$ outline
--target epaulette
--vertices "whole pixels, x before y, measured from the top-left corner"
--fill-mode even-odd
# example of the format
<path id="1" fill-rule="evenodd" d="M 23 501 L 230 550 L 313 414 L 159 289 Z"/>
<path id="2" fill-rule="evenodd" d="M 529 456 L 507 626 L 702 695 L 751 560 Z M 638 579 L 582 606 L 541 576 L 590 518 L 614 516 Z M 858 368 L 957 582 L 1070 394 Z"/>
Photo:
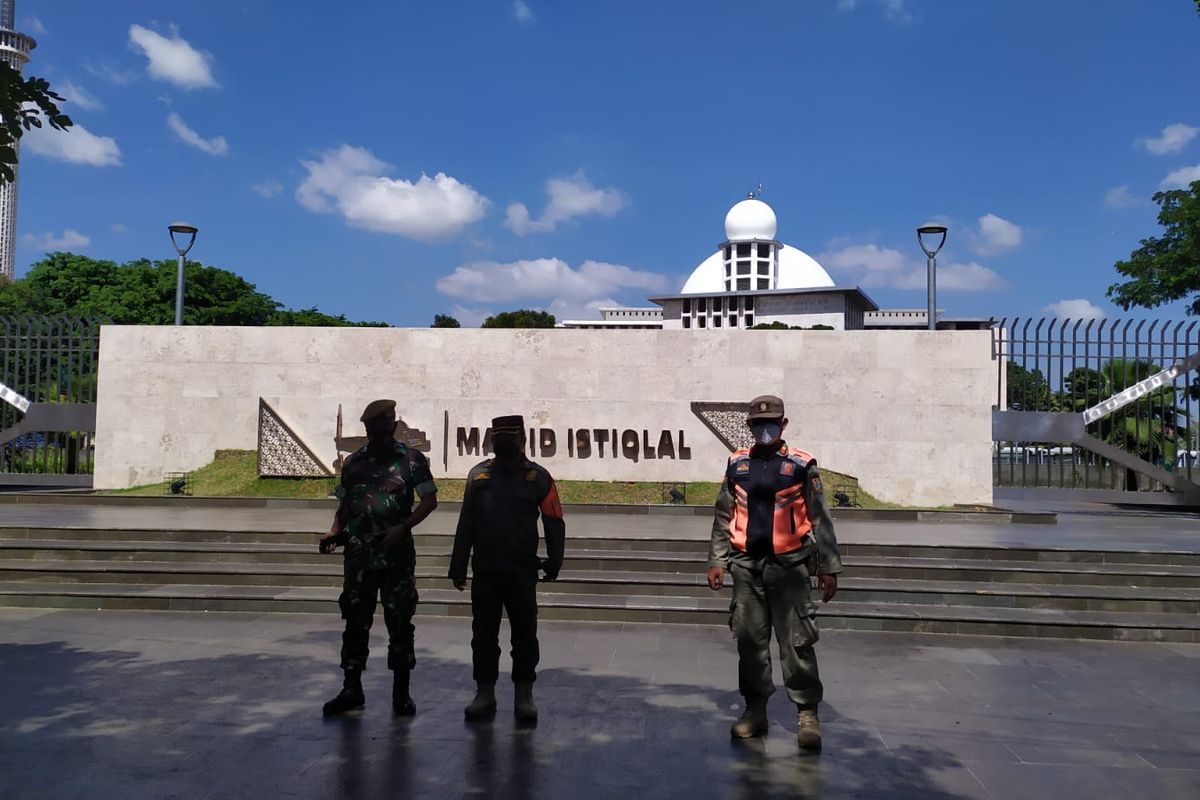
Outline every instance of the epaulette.
<path id="1" fill-rule="evenodd" d="M 795 448 L 789 447 L 785 457 L 789 460 L 794 462 L 802 469 L 807 469 L 810 465 L 815 464 L 815 457 L 808 452 Z"/>
<path id="2" fill-rule="evenodd" d="M 734 451 L 730 456 L 730 463 L 746 459 L 750 457 L 750 448 L 741 448 Z"/>

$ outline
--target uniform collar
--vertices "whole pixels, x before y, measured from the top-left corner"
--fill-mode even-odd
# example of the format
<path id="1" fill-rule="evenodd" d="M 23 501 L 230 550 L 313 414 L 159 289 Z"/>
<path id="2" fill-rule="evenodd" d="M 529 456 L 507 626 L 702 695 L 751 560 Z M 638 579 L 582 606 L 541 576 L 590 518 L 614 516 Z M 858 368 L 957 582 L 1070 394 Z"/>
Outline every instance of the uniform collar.
<path id="1" fill-rule="evenodd" d="M 774 450 L 770 451 L 764 451 L 761 447 L 756 445 L 752 447 L 750 452 L 751 456 L 757 458 L 765 460 L 778 456 L 786 456 L 788 449 L 787 444 L 785 440 L 780 440 L 778 447 Z"/>

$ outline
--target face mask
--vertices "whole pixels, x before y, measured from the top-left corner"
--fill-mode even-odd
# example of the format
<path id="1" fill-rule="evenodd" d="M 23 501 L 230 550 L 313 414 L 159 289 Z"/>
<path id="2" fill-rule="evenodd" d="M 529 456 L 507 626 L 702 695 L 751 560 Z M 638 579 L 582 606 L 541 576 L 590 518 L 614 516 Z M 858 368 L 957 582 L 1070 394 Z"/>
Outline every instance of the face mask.
<path id="1" fill-rule="evenodd" d="M 782 432 L 782 426 L 777 422 L 755 422 L 751 427 L 752 434 L 756 443 L 764 446 L 773 444 L 779 440 Z"/>
<path id="2" fill-rule="evenodd" d="M 515 458 L 521 454 L 522 450 L 520 442 L 509 438 L 498 438 L 493 441 L 493 449 L 495 456 L 503 460 L 510 460 Z"/>

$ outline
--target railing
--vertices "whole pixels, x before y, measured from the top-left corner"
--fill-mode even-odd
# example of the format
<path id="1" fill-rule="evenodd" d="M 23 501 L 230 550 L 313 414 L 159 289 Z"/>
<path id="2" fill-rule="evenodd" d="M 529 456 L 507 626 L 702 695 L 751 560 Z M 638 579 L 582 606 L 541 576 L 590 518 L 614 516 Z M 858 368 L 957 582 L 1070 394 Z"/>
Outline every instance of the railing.
<path id="1" fill-rule="evenodd" d="M 10 402 L 0 402 L 0 483 L 29 485 L 63 483 L 54 476 L 86 476 L 92 473 L 94 450 L 94 409 L 96 398 L 100 320 L 46 317 L 0 317 L 0 382 L 31 404 L 25 411 Z M 82 478 L 64 482 L 70 485 L 82 485 L 88 481 Z"/>
<path id="2" fill-rule="evenodd" d="M 996 361 L 997 411 L 1048 412 L 1080 417 L 1086 434 L 1136 457 L 1140 462 L 1172 473 L 1158 481 L 1069 441 L 996 441 L 994 449 L 993 474 L 996 487 L 1087 489 L 1129 492 L 1167 492 L 1166 477 L 1179 476 L 1194 484 L 1200 476 L 1200 382 L 1196 368 L 1200 346 L 1200 321 L 1170 322 L 1143 320 L 1087 320 L 1017 318 L 1001 320 L 993 329 L 993 354 Z"/>

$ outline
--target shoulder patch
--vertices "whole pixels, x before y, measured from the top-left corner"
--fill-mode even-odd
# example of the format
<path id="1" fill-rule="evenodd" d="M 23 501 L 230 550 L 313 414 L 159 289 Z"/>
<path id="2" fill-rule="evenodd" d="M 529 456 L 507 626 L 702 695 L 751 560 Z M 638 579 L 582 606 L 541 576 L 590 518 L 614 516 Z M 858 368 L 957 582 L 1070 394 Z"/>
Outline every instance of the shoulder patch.
<path id="1" fill-rule="evenodd" d="M 538 470 L 534 469 L 528 469 L 525 474 L 525 481 L 531 482 L 537 480 L 538 476 Z"/>
<path id="2" fill-rule="evenodd" d="M 810 481 L 813 491 L 818 494 L 823 494 L 823 484 L 819 473 L 817 473 L 812 475 Z"/>
<path id="3" fill-rule="evenodd" d="M 736 462 L 735 471 L 736 474 L 747 474 L 750 470 L 750 461 L 743 459 Z"/>
<path id="4" fill-rule="evenodd" d="M 786 476 L 792 476 L 795 474 L 797 465 L 793 460 L 786 459 L 781 463 L 780 474 Z"/>
<path id="5" fill-rule="evenodd" d="M 481 481 L 490 479 L 490 474 L 485 470 L 481 470 L 474 475 L 472 479 L 474 481 Z"/>

